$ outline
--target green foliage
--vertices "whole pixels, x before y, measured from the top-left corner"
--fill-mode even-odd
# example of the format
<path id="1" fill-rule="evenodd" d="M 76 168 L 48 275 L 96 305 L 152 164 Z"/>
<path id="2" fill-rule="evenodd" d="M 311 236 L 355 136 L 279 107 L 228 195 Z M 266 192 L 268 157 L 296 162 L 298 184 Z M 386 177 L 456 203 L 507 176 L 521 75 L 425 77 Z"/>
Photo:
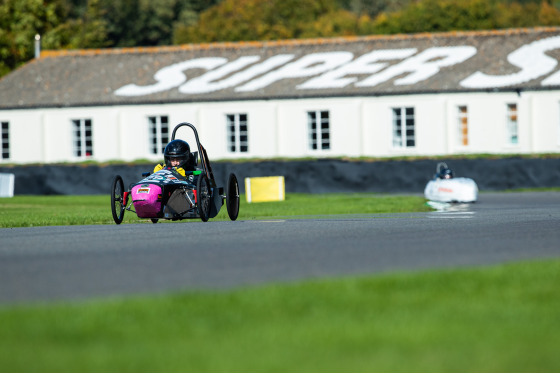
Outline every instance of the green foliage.
<path id="1" fill-rule="evenodd" d="M 334 0 L 224 0 L 219 4 L 201 13 L 199 22 L 193 26 L 177 26 L 175 33 L 174 42 L 179 44 L 184 43 L 250 40 L 271 40 L 327 36 L 332 36 L 334 31 L 339 35 L 339 29 L 345 33 L 349 26 L 355 28 L 356 16 L 337 7 Z"/>
<path id="2" fill-rule="evenodd" d="M 34 56 L 34 38 L 36 34 L 42 35 L 42 49 L 69 49 L 146 46 L 224 41 L 272 40 L 359 35 L 493 29 L 560 25 L 560 0 L 303 0 L 49 0 L 0 0 L 0 78 Z"/>
<path id="3" fill-rule="evenodd" d="M 103 15 L 103 19 L 107 24 L 108 33 L 107 38 L 109 45 L 116 47 L 123 47 L 146 46 L 168 45 L 172 44 L 174 26 L 178 24 L 192 24 L 196 19 L 198 13 L 216 4 L 220 0 L 122 0 L 118 1 L 110 0 L 100 0 Z"/>
<path id="4" fill-rule="evenodd" d="M 518 2 L 491 0 L 420 0 L 396 12 L 380 14 L 374 21 L 374 29 L 376 33 L 383 34 L 429 32 L 461 30 L 480 30 L 560 25 L 560 11 L 545 1 L 539 2 L 528 1 L 523 4 Z"/>
<path id="5" fill-rule="evenodd" d="M 560 305 L 560 262 L 556 259 L 479 268 L 404 273 L 299 282 L 216 292 L 187 292 L 179 294 L 137 297 L 119 297 L 90 301 L 0 307 L 1 332 L 0 347 L 0 364 L 5 372 L 279 372 L 449 372 L 557 372 L 559 367 L 560 323 L 558 312 Z"/>
<path id="6" fill-rule="evenodd" d="M 369 17 L 365 16 L 358 18 L 355 14 L 348 11 L 340 10 L 333 10 L 319 17 L 317 20 L 307 23 L 300 37 L 308 38 L 325 37 L 350 36 L 365 33 L 363 30 L 364 23 L 367 25 L 370 21 Z"/>
<path id="7" fill-rule="evenodd" d="M 34 53 L 35 34 L 43 35 L 58 25 L 61 21 L 64 15 L 64 9 L 60 2 L 54 1 L 47 3 L 41 0 L 0 0 L 0 76 L 16 68 L 33 57 Z"/>
<path id="8" fill-rule="evenodd" d="M 356 14 L 369 16 L 370 18 L 374 18 L 381 13 L 386 12 L 394 12 L 407 6 L 414 1 L 412 0 L 377 0 L 373 1 L 369 0 L 337 0 L 337 4 L 343 8 Z"/>
<path id="9" fill-rule="evenodd" d="M 294 1 L 268 0 L 224 0 L 223 2 L 201 13 L 197 24 L 176 24 L 173 40 L 175 44 L 205 42 L 253 40 L 268 40 L 356 35 L 454 31 L 452 30 L 481 30 L 524 27 L 560 25 L 560 12 L 558 7 L 546 1 L 472 0 L 388 0 L 373 2 L 362 0 L 315 1 L 311 0 Z"/>
<path id="10" fill-rule="evenodd" d="M 216 4 L 218 0 L 52 0 L 0 0 L 0 77 L 6 74 L 32 58 L 34 54 L 34 40 L 36 34 L 41 35 L 41 45 L 43 49 L 72 49 L 168 45 L 172 43 L 174 25 L 180 24 L 190 25 L 196 22 L 198 13 Z"/>
<path id="11" fill-rule="evenodd" d="M 475 29 L 491 29 L 496 27 L 495 20 L 495 1 L 483 0 L 424 0 L 414 3 L 400 11 L 390 14 L 383 14 L 376 18 L 375 23 L 375 28 L 377 33 L 385 34 L 402 33 L 412 33 L 426 31 L 441 31 Z"/>
<path id="12" fill-rule="evenodd" d="M 175 12 L 178 0 L 124 0 L 117 2 L 110 0 L 102 0 L 104 8 L 107 14 L 106 18 L 109 26 L 108 38 L 115 47 L 149 46 L 171 44 L 172 27 L 175 20 Z"/>
<path id="13" fill-rule="evenodd" d="M 42 47 L 48 49 L 68 49 L 91 48 L 100 48 L 107 47 L 111 44 L 107 41 L 108 33 L 107 34 L 108 24 L 104 17 L 108 13 L 101 8 L 101 0 L 88 0 L 84 13 L 78 18 L 71 18 L 55 27 L 44 35 L 42 43 Z M 70 8 L 67 12 L 71 12 Z"/>

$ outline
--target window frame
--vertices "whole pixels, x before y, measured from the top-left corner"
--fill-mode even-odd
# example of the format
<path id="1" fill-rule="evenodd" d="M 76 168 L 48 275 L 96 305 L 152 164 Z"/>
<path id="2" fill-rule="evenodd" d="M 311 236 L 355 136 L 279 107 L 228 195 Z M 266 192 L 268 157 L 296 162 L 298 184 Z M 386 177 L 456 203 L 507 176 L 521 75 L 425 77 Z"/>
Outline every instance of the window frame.
<path id="1" fill-rule="evenodd" d="M 10 154 L 10 130 L 9 132 L 10 125 L 8 121 L 0 121 L 0 137 L 1 141 L 0 150 L 0 159 L 5 160 L 9 160 L 11 155 Z"/>
<path id="2" fill-rule="evenodd" d="M 164 154 L 164 150 L 170 139 L 169 115 L 151 115 L 147 116 L 148 128 L 148 152 L 152 155 L 161 156 Z"/>
<path id="3" fill-rule="evenodd" d="M 456 126 L 457 134 L 456 141 L 458 146 L 463 147 L 469 147 L 469 120 L 468 105 L 457 105 L 457 119 Z"/>
<path id="4" fill-rule="evenodd" d="M 229 153 L 240 154 L 244 154 L 249 153 L 250 148 L 249 145 L 249 115 L 246 113 L 226 113 L 226 134 L 227 150 Z"/>
<path id="5" fill-rule="evenodd" d="M 401 107 L 391 107 L 392 115 L 392 144 L 394 149 L 401 149 L 416 148 L 416 131 L 415 108 L 414 106 L 408 107 L 405 106 Z M 411 135 L 409 127 L 412 126 Z M 410 120 L 413 123 L 410 125 Z"/>
<path id="6" fill-rule="evenodd" d="M 330 117 L 330 110 L 315 110 L 313 111 L 307 111 L 307 122 L 308 144 L 308 150 L 312 152 L 325 152 L 331 150 Z"/>
<path id="7" fill-rule="evenodd" d="M 94 157 L 93 134 L 93 120 L 90 118 L 82 118 L 80 119 L 72 119 L 72 136 L 73 152 L 73 156 L 80 159 L 86 159 Z"/>
<path id="8" fill-rule="evenodd" d="M 506 133 L 506 141 L 508 145 L 515 146 L 519 145 L 519 109 L 517 103 L 506 103 L 506 125 L 505 129 Z"/>

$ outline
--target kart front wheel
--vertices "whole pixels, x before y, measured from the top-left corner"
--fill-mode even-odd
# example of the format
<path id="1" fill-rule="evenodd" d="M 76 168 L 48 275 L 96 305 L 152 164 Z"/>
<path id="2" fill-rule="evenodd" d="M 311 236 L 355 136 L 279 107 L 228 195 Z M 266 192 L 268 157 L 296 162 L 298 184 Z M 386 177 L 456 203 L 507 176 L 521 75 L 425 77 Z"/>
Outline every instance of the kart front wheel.
<path id="1" fill-rule="evenodd" d="M 114 179 L 112 184 L 111 195 L 111 207 L 113 218 L 116 224 L 120 224 L 123 220 L 126 203 L 124 200 L 124 185 L 122 177 L 118 174 Z"/>
<path id="2" fill-rule="evenodd" d="M 239 191 L 239 187 L 236 175 L 233 173 L 231 173 L 228 178 L 226 198 L 226 205 L 229 218 L 233 221 L 237 219 L 239 211 L 240 200 Z"/>
<path id="3" fill-rule="evenodd" d="M 207 222 L 209 218 L 210 208 L 211 193 L 208 179 L 206 175 L 200 175 L 197 182 L 197 210 L 200 217 L 203 222 Z"/>

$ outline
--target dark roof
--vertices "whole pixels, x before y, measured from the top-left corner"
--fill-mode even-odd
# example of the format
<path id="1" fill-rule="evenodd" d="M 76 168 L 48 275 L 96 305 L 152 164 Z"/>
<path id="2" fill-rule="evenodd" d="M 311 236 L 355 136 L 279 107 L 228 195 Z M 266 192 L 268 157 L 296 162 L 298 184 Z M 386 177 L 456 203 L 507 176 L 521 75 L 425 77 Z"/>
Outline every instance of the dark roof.
<path id="1" fill-rule="evenodd" d="M 0 80 L 0 109 L 156 103 L 267 99 L 277 98 L 393 95 L 398 94 L 458 92 L 497 90 L 525 90 L 558 89 L 558 83 L 542 82 L 557 71 L 560 52 L 560 28 L 535 28 L 494 31 L 457 32 L 385 36 L 375 36 L 260 42 L 218 43 L 160 47 L 92 50 L 42 51 L 41 58 L 33 60 Z M 322 74 L 313 74 L 312 69 L 322 66 L 320 59 L 303 67 L 306 76 L 278 79 L 246 89 L 258 79 L 276 69 L 281 69 L 307 55 L 324 53 L 333 61 L 345 61 L 346 65 L 364 55 L 380 50 L 388 50 L 399 55 L 376 61 L 370 61 L 366 71 L 357 71 L 356 64 L 345 74 L 338 74 L 325 85 L 320 84 L 326 80 L 315 80 L 315 86 L 299 86 Z M 223 83 L 225 79 L 256 66 L 277 55 L 285 55 L 286 61 L 270 70 L 254 75 L 250 79 L 229 81 L 210 90 L 197 91 L 191 87 L 186 93 L 178 88 L 211 71 L 216 77 L 205 81 Z M 406 64 L 414 63 L 416 56 L 431 49 L 442 47 L 462 51 L 463 55 L 458 61 L 431 71 L 428 64 L 443 58 L 438 55 L 424 61 L 427 67 L 419 71 L 406 71 Z M 525 68 L 528 72 L 523 79 L 514 79 L 492 86 L 465 85 L 465 79 L 478 72 L 494 76 L 519 75 Z M 160 79 L 168 85 L 145 95 L 138 91 L 117 90 L 127 85 L 154 86 Z M 226 68 L 239 57 L 257 56 L 243 67 L 219 74 L 219 63 Z M 172 65 L 203 57 L 189 69 L 163 72 L 156 76 L 159 70 Z M 375 83 L 360 84 L 375 75 Z M 208 69 L 208 63 L 214 63 L 214 69 Z M 538 41 L 548 40 L 544 47 Z"/>

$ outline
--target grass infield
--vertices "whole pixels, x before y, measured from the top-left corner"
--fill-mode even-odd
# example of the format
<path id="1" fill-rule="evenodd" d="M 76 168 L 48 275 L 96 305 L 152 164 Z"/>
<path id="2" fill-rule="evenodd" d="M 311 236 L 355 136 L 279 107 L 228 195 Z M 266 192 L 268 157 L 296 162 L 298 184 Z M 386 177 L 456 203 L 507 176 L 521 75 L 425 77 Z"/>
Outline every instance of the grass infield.
<path id="1" fill-rule="evenodd" d="M 303 282 L 219 292 L 184 293 L 146 297 L 115 298 L 82 302 L 0 307 L 0 367 L 3 372 L 558 372 L 560 365 L 558 350 L 560 343 L 560 260 L 502 265 L 484 268 L 446 270 Z"/>
<path id="2" fill-rule="evenodd" d="M 245 196 L 241 195 L 240 208 L 238 220 L 257 219 L 276 217 L 337 214 L 361 214 L 424 211 L 430 210 L 422 196 L 402 196 L 371 194 L 324 194 L 319 195 L 301 194 L 288 194 L 285 201 L 278 202 L 246 203 Z M 73 225 L 114 224 L 111 211 L 110 195 L 68 196 L 15 196 L 10 198 L 0 198 L 0 228 L 63 225 Z M 138 218 L 135 213 L 126 210 L 123 223 L 147 223 L 152 224 L 150 220 Z M 222 220 L 229 220 L 225 204 L 217 216 L 209 221 Z M 189 221 L 174 222 L 161 220 L 162 223 L 181 224 Z"/>

